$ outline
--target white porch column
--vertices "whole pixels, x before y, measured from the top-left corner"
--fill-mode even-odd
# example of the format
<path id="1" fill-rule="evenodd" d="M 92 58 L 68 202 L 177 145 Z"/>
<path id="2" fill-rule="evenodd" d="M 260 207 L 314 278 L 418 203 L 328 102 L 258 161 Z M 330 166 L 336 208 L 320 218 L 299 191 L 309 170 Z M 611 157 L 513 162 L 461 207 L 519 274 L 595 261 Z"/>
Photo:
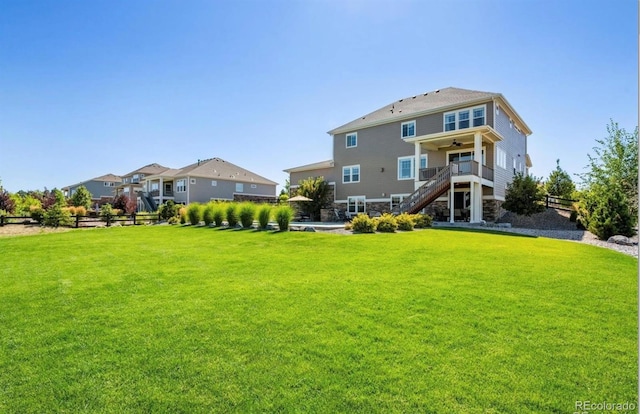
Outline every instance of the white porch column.
<path id="1" fill-rule="evenodd" d="M 471 207 L 470 222 L 480 222 L 482 219 L 482 172 L 483 168 L 482 145 L 482 134 L 479 132 L 474 132 L 474 159 L 478 164 L 478 168 L 479 182 L 471 182 L 472 194 Z"/>
<path id="2" fill-rule="evenodd" d="M 414 171 L 414 180 L 416 183 L 420 181 L 419 173 L 420 165 L 421 146 L 419 142 L 415 142 L 414 144 L 415 150 Z M 415 185 L 416 189 L 417 189 L 417 184 Z"/>
<path id="3" fill-rule="evenodd" d="M 450 223 L 454 223 L 455 222 L 454 215 L 455 211 L 454 210 L 454 184 L 452 180 L 450 184 L 449 199 Z"/>
<path id="4" fill-rule="evenodd" d="M 163 178 L 161 177 L 160 176 L 159 183 L 159 204 L 162 204 L 164 188 L 163 182 Z"/>

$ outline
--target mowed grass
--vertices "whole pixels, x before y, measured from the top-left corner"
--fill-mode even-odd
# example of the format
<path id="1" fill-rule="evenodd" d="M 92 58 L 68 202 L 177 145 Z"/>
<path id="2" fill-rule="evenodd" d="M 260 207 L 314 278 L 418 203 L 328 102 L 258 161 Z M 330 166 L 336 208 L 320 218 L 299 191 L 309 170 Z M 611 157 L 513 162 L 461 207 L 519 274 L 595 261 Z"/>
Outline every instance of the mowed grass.
<path id="1" fill-rule="evenodd" d="M 405 233 L 349 236 L 317 233 L 278 233 L 161 226 L 84 230 L 34 236 L 0 238 L 0 412 L 364 412 L 573 412 L 577 400 L 618 402 L 637 401 L 637 259 L 601 248 L 557 240 L 432 229 Z"/>

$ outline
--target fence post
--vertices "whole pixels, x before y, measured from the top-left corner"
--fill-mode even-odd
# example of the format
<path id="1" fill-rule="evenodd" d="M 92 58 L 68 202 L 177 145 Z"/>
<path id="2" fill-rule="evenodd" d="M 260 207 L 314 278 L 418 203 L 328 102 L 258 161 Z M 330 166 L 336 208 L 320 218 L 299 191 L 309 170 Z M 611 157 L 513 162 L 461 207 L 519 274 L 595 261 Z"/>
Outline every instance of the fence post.
<path id="1" fill-rule="evenodd" d="M 546 207 L 548 210 L 549 206 L 549 196 L 548 194 L 545 196 L 546 200 Z"/>
<path id="2" fill-rule="evenodd" d="M 110 226 L 111 218 L 111 214 L 107 214 L 106 226 L 108 227 Z"/>
<path id="3" fill-rule="evenodd" d="M 0 215 L 0 227 L 4 226 L 5 218 L 5 216 L 4 215 Z"/>
<path id="4" fill-rule="evenodd" d="M 136 212 L 133 212 L 132 214 L 133 222 L 134 227 L 136 224 Z"/>
<path id="5" fill-rule="evenodd" d="M 78 228 L 79 226 L 79 216 L 77 213 L 75 216 L 75 228 Z"/>

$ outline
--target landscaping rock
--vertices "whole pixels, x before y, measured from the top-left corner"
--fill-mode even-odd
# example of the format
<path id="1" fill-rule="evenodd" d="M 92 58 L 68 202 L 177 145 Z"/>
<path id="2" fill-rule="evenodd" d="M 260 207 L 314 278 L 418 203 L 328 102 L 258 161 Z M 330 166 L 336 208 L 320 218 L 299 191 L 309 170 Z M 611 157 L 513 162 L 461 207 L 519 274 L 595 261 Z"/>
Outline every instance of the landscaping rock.
<path id="1" fill-rule="evenodd" d="M 315 228 L 313 227 L 305 227 L 304 230 L 306 232 L 316 232 Z"/>
<path id="2" fill-rule="evenodd" d="M 613 243 L 621 245 L 629 246 L 633 246 L 635 243 L 631 241 L 628 237 L 621 235 L 615 235 L 610 237 L 607 241 L 609 243 Z"/>

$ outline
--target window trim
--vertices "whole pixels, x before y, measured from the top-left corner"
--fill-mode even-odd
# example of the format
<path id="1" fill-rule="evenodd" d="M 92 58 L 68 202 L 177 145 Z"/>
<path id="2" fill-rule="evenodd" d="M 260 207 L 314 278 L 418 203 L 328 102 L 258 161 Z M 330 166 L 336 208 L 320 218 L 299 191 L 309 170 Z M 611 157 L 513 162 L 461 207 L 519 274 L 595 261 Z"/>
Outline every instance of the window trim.
<path id="1" fill-rule="evenodd" d="M 400 181 L 407 180 L 411 180 L 415 178 L 415 173 L 414 175 L 415 167 L 415 156 L 405 156 L 401 157 L 398 157 L 397 166 L 397 180 Z M 411 161 L 410 162 L 410 173 L 408 177 L 405 177 L 401 176 L 401 162 L 407 160 Z"/>
<path id="2" fill-rule="evenodd" d="M 187 179 L 180 179 L 176 180 L 176 192 L 178 193 L 182 193 L 186 192 L 187 186 Z"/>
<path id="3" fill-rule="evenodd" d="M 361 174 L 361 169 L 359 164 L 355 165 L 342 166 L 342 183 L 345 184 L 359 183 L 360 182 Z M 354 167 L 358 169 L 358 179 L 357 181 L 353 180 L 353 169 Z M 345 181 L 345 170 L 349 168 L 349 181 Z"/>
<path id="4" fill-rule="evenodd" d="M 480 126 L 487 125 L 487 113 L 486 104 L 482 104 L 471 107 L 462 108 L 451 111 L 444 112 L 442 118 L 443 125 L 442 128 L 443 132 L 457 131 L 465 129 L 468 129 Z M 476 117 L 474 117 L 474 110 L 478 109 L 483 109 L 483 123 L 480 125 L 474 125 Z M 465 121 L 469 121 L 469 126 L 464 128 L 460 128 L 460 113 L 465 113 L 463 112 L 468 112 L 469 116 Z M 450 116 L 453 115 L 453 122 L 447 122 L 447 116 Z M 447 129 L 447 124 L 455 126 L 453 129 Z"/>
<path id="5" fill-rule="evenodd" d="M 506 170 L 507 169 L 506 164 L 507 154 L 505 150 L 499 147 L 496 147 L 496 166 Z"/>
<path id="6" fill-rule="evenodd" d="M 390 209 L 393 210 L 395 206 L 394 205 L 393 199 L 395 198 L 399 198 L 399 202 L 395 205 L 397 205 L 401 204 L 404 199 L 405 198 L 409 196 L 409 194 L 390 194 Z"/>
<path id="7" fill-rule="evenodd" d="M 416 128 L 417 130 L 416 120 L 412 120 L 410 121 L 402 122 L 401 125 L 401 137 L 402 139 L 411 138 L 416 136 Z M 406 134 L 408 135 L 404 135 L 404 129 L 405 125 L 410 125 L 412 124 L 413 126 L 413 133 L 412 135 Z M 409 128 L 407 128 L 408 132 Z"/>
<path id="8" fill-rule="evenodd" d="M 356 196 L 348 196 L 347 199 L 347 204 L 346 208 L 347 214 L 351 216 L 355 216 L 360 213 L 365 214 L 366 214 L 366 196 L 364 195 L 358 195 Z M 350 211 L 350 200 L 353 200 L 351 199 L 356 200 L 354 206 L 355 207 L 354 212 Z M 362 211 L 358 211 L 358 205 L 357 200 L 362 200 Z"/>
<path id="9" fill-rule="evenodd" d="M 235 192 L 238 193 L 244 193 L 244 183 L 235 183 Z"/>
<path id="10" fill-rule="evenodd" d="M 345 144 L 346 148 L 352 148 L 357 147 L 357 132 L 351 132 L 353 133 L 349 133 L 345 134 Z M 349 137 L 354 137 L 354 143 L 353 145 L 349 145 Z"/>

